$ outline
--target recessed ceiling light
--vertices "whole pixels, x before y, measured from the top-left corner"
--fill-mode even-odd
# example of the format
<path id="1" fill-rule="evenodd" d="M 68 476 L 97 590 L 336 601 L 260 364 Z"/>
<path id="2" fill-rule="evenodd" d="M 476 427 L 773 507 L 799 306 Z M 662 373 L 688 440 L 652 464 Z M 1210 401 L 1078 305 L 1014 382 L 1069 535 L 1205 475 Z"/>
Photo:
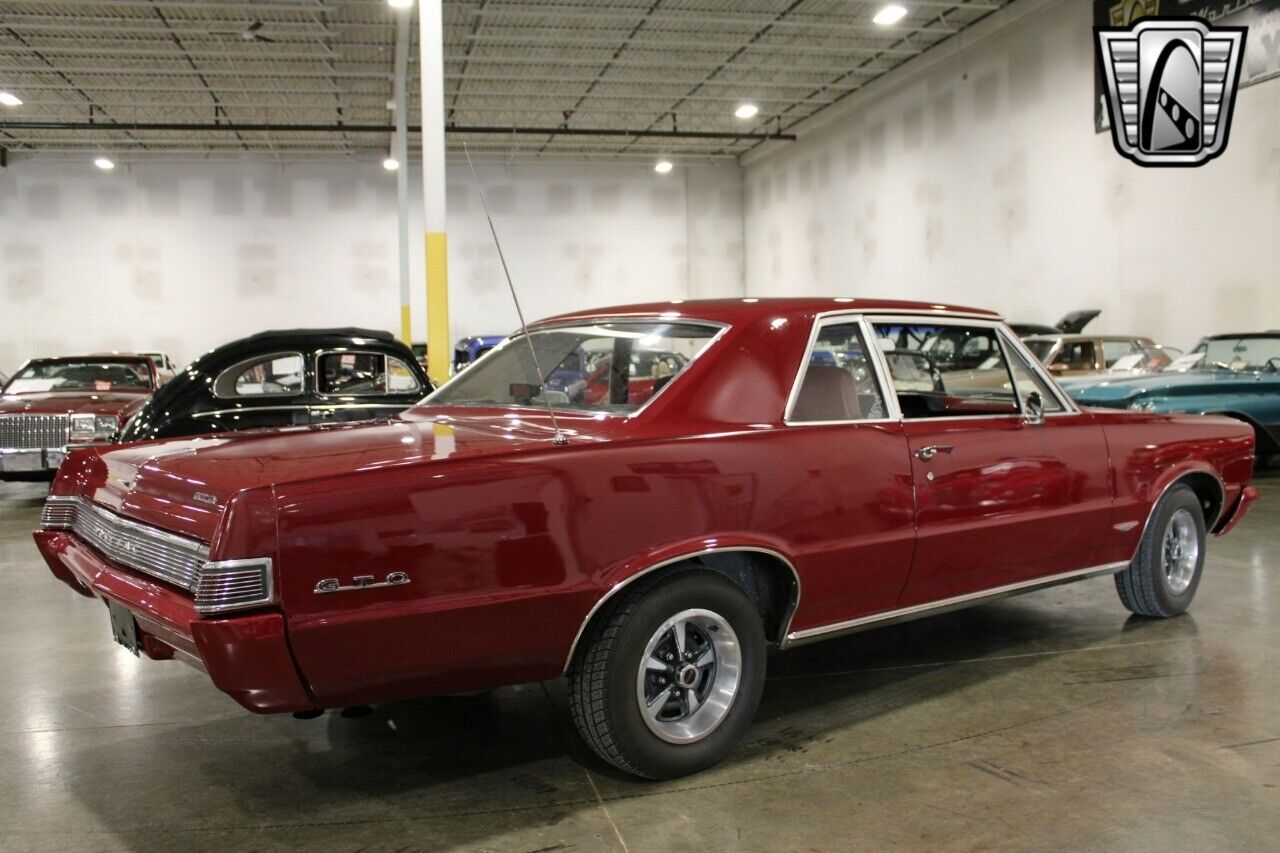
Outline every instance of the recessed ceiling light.
<path id="1" fill-rule="evenodd" d="M 657 173 L 662 174 L 670 173 L 673 169 L 673 165 L 671 161 L 664 159 L 659 161 L 655 164 L 654 169 Z"/>
<path id="2" fill-rule="evenodd" d="M 383 168 L 388 171 L 395 171 L 399 169 L 400 165 L 398 160 L 393 157 L 387 157 L 382 162 Z"/>
<path id="3" fill-rule="evenodd" d="M 734 115 L 740 119 L 749 119 L 758 114 L 759 110 L 757 105 L 750 103 L 743 103 L 736 108 Z"/>
<path id="4" fill-rule="evenodd" d="M 106 157 L 99 157 L 94 160 L 94 164 L 98 169 L 106 171 L 114 169 L 115 165 L 113 161 Z"/>
<path id="5" fill-rule="evenodd" d="M 413 0 L 388 0 L 389 5 L 393 8 L 400 9 L 406 9 L 412 7 L 413 3 Z"/>
<path id="6" fill-rule="evenodd" d="M 894 4 L 890 4 L 883 7 L 877 12 L 873 18 L 873 22 L 879 25 L 888 26 L 895 24 L 902 20 L 908 14 L 907 9 L 900 5 Z"/>
<path id="7" fill-rule="evenodd" d="M 24 102 L 15 95 L 7 91 L 0 91 L 0 104 L 11 107 L 21 106 Z"/>

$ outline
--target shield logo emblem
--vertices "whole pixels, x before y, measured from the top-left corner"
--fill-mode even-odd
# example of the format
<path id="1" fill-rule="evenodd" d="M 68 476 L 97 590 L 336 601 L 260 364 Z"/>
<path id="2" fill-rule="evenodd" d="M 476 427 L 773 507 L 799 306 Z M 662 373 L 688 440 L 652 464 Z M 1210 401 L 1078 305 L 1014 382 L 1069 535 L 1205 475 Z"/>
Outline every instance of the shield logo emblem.
<path id="1" fill-rule="evenodd" d="M 1098 56 L 1107 90 L 1113 142 L 1121 155 L 1143 166 L 1198 166 L 1222 154 L 1226 149 L 1247 27 L 1214 27 L 1198 18 L 1159 18 L 1142 20 L 1128 28 L 1096 28 Z"/>

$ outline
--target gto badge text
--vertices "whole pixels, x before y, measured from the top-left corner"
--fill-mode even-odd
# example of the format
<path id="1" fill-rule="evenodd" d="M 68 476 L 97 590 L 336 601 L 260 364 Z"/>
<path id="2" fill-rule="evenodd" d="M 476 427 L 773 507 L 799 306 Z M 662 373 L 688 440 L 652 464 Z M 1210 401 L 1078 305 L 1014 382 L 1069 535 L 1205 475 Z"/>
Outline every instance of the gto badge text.
<path id="1" fill-rule="evenodd" d="M 396 571 L 388 574 L 383 582 L 375 582 L 374 575 L 353 576 L 351 585 L 342 585 L 337 577 L 320 580 L 313 591 L 318 594 L 381 588 L 404 585 L 410 583 L 410 578 L 404 571 Z"/>

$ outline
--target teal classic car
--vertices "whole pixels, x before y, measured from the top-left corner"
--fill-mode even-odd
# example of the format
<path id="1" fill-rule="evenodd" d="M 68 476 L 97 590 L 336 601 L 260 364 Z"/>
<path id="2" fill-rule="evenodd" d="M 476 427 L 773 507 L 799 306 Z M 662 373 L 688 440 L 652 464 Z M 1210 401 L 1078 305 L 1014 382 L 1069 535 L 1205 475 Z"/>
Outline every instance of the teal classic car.
<path id="1" fill-rule="evenodd" d="M 1256 430 L 1258 459 L 1280 456 L 1280 331 L 1259 333 L 1219 335 L 1206 338 L 1196 350 L 1204 353 L 1197 366 L 1184 372 L 1169 372 L 1112 378 L 1105 375 L 1059 381 L 1080 405 L 1146 412 L 1216 414 L 1226 415 L 1248 423 Z"/>

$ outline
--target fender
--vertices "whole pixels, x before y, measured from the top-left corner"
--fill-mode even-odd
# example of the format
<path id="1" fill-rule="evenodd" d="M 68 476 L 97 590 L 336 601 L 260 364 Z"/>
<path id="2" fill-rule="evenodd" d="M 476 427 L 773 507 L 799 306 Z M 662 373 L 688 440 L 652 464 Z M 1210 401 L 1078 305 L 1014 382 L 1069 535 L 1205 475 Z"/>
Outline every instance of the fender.
<path id="1" fill-rule="evenodd" d="M 1227 497 L 1225 485 L 1217 472 L 1203 462 L 1188 462 L 1172 468 L 1161 475 L 1154 483 L 1148 494 L 1150 507 L 1134 549 L 1133 558 L 1136 558 L 1138 550 L 1153 519 L 1156 509 L 1166 493 L 1189 475 L 1196 474 L 1204 474 L 1210 476 L 1217 485 L 1219 497 L 1219 505 L 1217 514 L 1211 523 L 1206 520 L 1206 529 L 1210 531 L 1214 530 L 1227 508 Z"/>
<path id="2" fill-rule="evenodd" d="M 741 552 L 761 553 L 778 559 L 791 571 L 795 585 L 795 594 L 787 609 L 780 636 L 786 638 L 802 594 L 801 580 L 793 562 L 786 554 L 779 543 L 762 537 L 739 534 L 722 536 L 709 536 L 690 541 L 670 544 L 642 557 L 632 558 L 607 570 L 599 576 L 607 588 L 582 619 L 570 645 L 562 671 L 567 674 L 580 640 L 591 620 L 609 600 L 639 578 L 671 565 L 705 555 Z"/>

